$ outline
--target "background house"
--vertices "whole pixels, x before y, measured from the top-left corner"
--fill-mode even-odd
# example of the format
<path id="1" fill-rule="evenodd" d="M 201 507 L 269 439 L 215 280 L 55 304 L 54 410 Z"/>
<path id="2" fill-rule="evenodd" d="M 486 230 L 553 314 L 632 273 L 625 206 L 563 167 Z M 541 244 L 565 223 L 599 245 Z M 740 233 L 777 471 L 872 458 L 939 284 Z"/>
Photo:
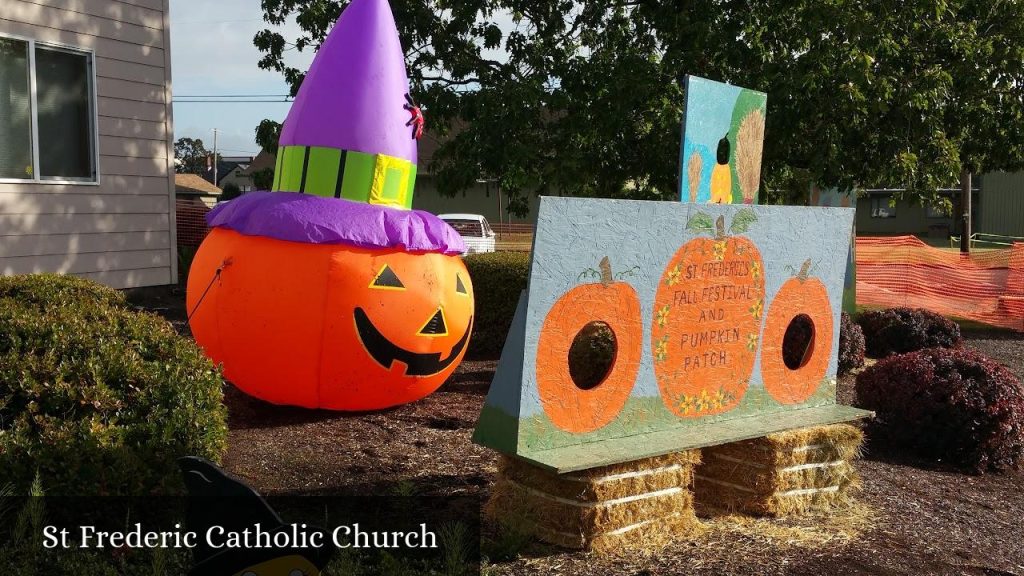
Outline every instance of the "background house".
<path id="1" fill-rule="evenodd" d="M 64 272 L 89 277 L 118 288 L 171 283 L 176 274 L 172 132 L 168 0 L 2 0 L 0 7 L 0 273 Z"/>
<path id="2" fill-rule="evenodd" d="M 898 235 L 909 234 L 936 239 L 945 239 L 951 235 L 959 235 L 962 227 L 962 214 L 961 191 L 957 189 L 940 189 L 939 194 L 948 197 L 953 207 L 952 212 L 946 213 L 935 207 L 908 200 L 900 200 L 893 206 L 889 205 L 893 195 L 893 190 L 876 189 L 864 191 L 857 201 L 857 230 L 859 235 Z M 1024 237 L 1024 173 L 1010 173 L 992 172 L 973 178 L 974 187 L 972 197 L 972 226 L 973 232 L 1016 237 Z"/>
<path id="3" fill-rule="evenodd" d="M 252 180 L 249 175 L 248 170 L 255 157 L 250 156 L 240 156 L 232 157 L 222 156 L 217 166 L 217 182 L 213 182 L 214 174 L 212 170 L 205 171 L 202 175 L 202 178 L 222 189 L 229 184 L 234 184 L 239 187 L 239 191 L 246 192 L 253 190 Z"/>
<path id="4" fill-rule="evenodd" d="M 861 192 L 857 202 L 856 226 L 858 235 L 903 235 L 910 234 L 940 240 L 959 233 L 962 224 L 960 204 L 961 191 L 957 189 L 941 189 L 938 193 L 952 201 L 953 210 L 947 213 L 939 207 L 923 204 L 915 200 L 901 199 L 892 204 L 891 201 L 896 191 L 888 189 L 870 189 Z M 978 225 L 977 214 L 979 192 L 976 188 L 973 198 L 975 217 L 975 229 Z"/>
<path id="5" fill-rule="evenodd" d="M 206 221 L 206 215 L 219 199 L 223 191 L 197 174 L 175 174 L 176 192 L 175 211 L 176 235 L 179 258 L 191 258 L 209 231 Z M 187 265 L 183 265 L 181 275 L 187 274 Z"/>
<path id="6" fill-rule="evenodd" d="M 500 190 L 496 181 L 490 181 L 481 177 L 474 186 L 451 197 L 442 195 L 438 190 L 436 178 L 430 171 L 430 162 L 441 144 L 437 137 L 426 131 L 418 144 L 418 169 L 412 208 L 437 214 L 450 213 L 466 213 L 484 215 L 490 223 L 535 223 L 539 198 L 533 194 L 529 199 L 529 212 L 523 216 L 517 216 L 507 213 L 508 193 Z"/>

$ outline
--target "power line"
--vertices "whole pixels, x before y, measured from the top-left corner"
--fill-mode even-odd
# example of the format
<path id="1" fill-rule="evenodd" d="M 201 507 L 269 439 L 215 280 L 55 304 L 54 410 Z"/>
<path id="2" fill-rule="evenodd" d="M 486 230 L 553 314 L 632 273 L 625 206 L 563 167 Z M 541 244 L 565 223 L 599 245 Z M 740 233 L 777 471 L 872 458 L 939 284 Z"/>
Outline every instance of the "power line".
<path id="1" fill-rule="evenodd" d="M 184 100 L 172 99 L 172 103 L 215 103 L 226 104 L 249 103 L 293 103 L 292 99 L 271 100 L 241 99 L 222 100 L 206 99 L 186 99 Z"/>
<path id="2" fill-rule="evenodd" d="M 290 98 L 291 96 L 287 94 L 240 94 L 236 95 L 216 94 L 208 94 L 206 95 L 176 95 L 175 98 Z"/>

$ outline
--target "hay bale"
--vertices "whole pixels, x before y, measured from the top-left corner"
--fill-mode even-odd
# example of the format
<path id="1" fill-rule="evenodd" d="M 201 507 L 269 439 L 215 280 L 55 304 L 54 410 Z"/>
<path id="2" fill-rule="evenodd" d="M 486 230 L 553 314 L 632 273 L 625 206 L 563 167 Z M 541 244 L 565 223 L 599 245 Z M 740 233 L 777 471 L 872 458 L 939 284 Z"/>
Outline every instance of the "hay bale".
<path id="1" fill-rule="evenodd" d="M 498 523 L 514 526 L 517 531 L 529 533 L 546 542 L 562 547 L 603 552 L 640 547 L 647 549 L 657 548 L 681 536 L 695 533 L 701 527 L 693 511 L 693 497 L 690 487 L 693 477 L 693 467 L 700 459 L 696 450 L 560 475 L 503 455 L 498 467 L 498 476 L 484 513 Z"/>
<path id="2" fill-rule="evenodd" d="M 800 429 L 773 434 L 761 438 L 703 449 L 703 463 L 695 470 L 694 491 L 698 503 L 708 507 L 768 516 L 782 516 L 848 505 L 859 486 L 859 479 L 850 461 L 859 456 L 863 435 L 860 429 L 844 424 Z"/>

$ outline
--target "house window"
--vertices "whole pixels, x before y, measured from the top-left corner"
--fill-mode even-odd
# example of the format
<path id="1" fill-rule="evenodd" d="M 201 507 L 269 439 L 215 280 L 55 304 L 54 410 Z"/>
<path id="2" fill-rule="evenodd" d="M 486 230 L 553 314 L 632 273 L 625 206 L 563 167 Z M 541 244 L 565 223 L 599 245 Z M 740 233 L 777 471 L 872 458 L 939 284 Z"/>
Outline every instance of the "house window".
<path id="1" fill-rule="evenodd" d="M 0 143 L 0 180 L 77 183 L 96 183 L 98 178 L 97 163 L 95 87 L 93 77 L 93 55 L 89 52 L 7 37 L 0 37 Z"/>
<path id="2" fill-rule="evenodd" d="M 871 199 L 871 218 L 892 218 L 896 217 L 896 210 L 894 205 L 890 205 L 890 197 L 876 197 Z"/>

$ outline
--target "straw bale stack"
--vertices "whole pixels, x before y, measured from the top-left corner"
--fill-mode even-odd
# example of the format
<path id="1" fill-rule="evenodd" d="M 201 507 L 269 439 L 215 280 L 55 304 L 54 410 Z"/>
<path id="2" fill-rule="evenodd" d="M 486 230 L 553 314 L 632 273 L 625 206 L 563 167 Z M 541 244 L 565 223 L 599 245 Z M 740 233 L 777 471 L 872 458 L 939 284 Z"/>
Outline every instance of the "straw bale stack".
<path id="1" fill-rule="evenodd" d="M 559 546 L 607 553 L 627 549 L 656 549 L 680 537 L 696 534 L 701 528 L 694 513 L 692 487 L 694 466 L 699 462 L 699 451 L 693 450 L 565 474 L 557 474 L 511 457 L 502 456 L 498 468 L 497 480 L 484 512 L 495 521 Z"/>
<path id="2" fill-rule="evenodd" d="M 695 471 L 694 492 L 698 504 L 714 508 L 765 516 L 782 516 L 849 505 L 861 483 L 851 462 L 859 456 L 863 438 L 862 430 L 851 425 L 838 424 L 786 431 L 755 439 L 702 449 L 702 462 Z"/>

